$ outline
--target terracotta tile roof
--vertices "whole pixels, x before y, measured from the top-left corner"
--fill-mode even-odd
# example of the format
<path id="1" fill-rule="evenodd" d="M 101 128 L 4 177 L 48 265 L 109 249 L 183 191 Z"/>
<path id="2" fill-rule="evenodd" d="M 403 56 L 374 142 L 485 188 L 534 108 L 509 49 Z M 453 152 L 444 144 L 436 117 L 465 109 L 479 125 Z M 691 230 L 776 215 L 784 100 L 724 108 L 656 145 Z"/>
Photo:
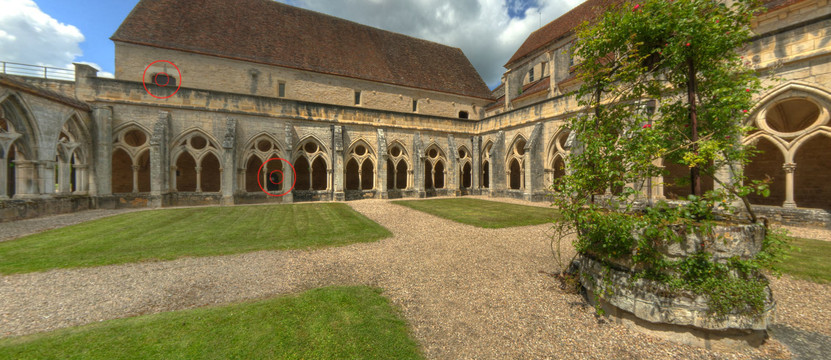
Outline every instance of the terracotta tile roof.
<path id="1" fill-rule="evenodd" d="M 29 83 L 17 76 L 7 75 L 0 74 L 0 86 L 4 86 L 45 98 L 79 109 L 85 111 L 90 111 L 91 109 L 88 104 L 73 97 L 67 96 L 55 91 L 39 87 Z"/>
<path id="2" fill-rule="evenodd" d="M 492 99 L 489 88 L 460 49 L 383 30 L 269 0 L 141 0 L 110 39 L 117 41 L 199 53 L 298 69 L 487 99 Z"/>
<path id="3" fill-rule="evenodd" d="M 532 33 L 525 41 L 505 65 L 506 69 L 514 62 L 551 43 L 561 38 L 570 34 L 572 30 L 585 21 L 589 21 L 595 17 L 608 7 L 624 0 L 588 0 L 558 18 Z M 762 3 L 770 10 L 774 10 L 805 0 L 767 0 Z"/>
<path id="4" fill-rule="evenodd" d="M 522 99 L 546 91 L 550 89 L 550 77 L 546 77 L 541 79 L 534 83 L 530 83 L 523 87 L 523 93 L 511 100 L 513 101 Z"/>
<path id="5" fill-rule="evenodd" d="M 538 49 L 567 35 L 580 24 L 593 18 L 603 11 L 607 7 L 622 0 L 588 0 L 570 11 L 535 31 L 530 35 L 510 59 L 505 66 L 506 68 L 514 62 L 528 55 Z"/>

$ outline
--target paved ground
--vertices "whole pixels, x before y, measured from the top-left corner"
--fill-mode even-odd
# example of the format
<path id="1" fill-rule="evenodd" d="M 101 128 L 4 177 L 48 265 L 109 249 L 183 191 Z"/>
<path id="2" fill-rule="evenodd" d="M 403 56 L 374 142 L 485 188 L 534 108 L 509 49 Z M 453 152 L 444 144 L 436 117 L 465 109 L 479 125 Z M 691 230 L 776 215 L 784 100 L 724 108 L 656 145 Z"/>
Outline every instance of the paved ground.
<path id="1" fill-rule="evenodd" d="M 385 289 L 384 295 L 401 309 L 428 358 L 634 358 L 766 358 L 787 355 L 784 345 L 773 339 L 759 350 L 740 354 L 716 353 L 657 340 L 597 318 L 592 308 L 585 308 L 579 295 L 567 295 L 554 288 L 551 278 L 539 271 L 556 271 L 549 249 L 549 225 L 504 229 L 481 229 L 444 220 L 381 200 L 350 201 L 349 205 L 389 229 L 395 236 L 381 241 L 312 251 L 266 251 L 239 255 L 184 259 L 82 269 L 60 270 L 0 277 L 0 337 L 31 333 L 115 318 L 261 298 L 329 285 L 365 284 Z M 826 337 L 831 336 L 831 287 L 783 277 L 772 284 L 778 303 L 780 324 L 794 330 L 799 341 L 811 341 L 812 337 L 798 335 L 806 331 Z"/>

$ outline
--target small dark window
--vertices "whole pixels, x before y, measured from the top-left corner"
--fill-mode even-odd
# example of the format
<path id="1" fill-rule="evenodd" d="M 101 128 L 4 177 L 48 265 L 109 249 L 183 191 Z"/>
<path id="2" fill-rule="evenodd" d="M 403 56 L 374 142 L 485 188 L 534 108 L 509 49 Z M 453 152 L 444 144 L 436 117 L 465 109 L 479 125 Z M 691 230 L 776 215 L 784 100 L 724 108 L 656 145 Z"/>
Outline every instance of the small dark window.
<path id="1" fill-rule="evenodd" d="M 466 111 L 460 111 L 458 115 L 459 118 L 464 119 L 469 119 L 469 113 Z"/>
<path id="2" fill-rule="evenodd" d="M 413 112 L 417 112 L 418 106 L 418 101 L 417 99 L 413 99 L 412 104 L 412 110 Z"/>
<path id="3" fill-rule="evenodd" d="M 361 103 L 361 91 L 355 91 L 354 96 L 354 101 L 355 105 L 360 105 Z"/>
<path id="4" fill-rule="evenodd" d="M 278 96 L 281 97 L 281 98 L 286 96 L 286 86 L 285 82 L 279 82 L 278 87 Z"/>
<path id="5" fill-rule="evenodd" d="M 534 68 L 532 67 L 529 72 L 529 82 L 533 82 L 535 78 L 534 72 Z"/>
<path id="6" fill-rule="evenodd" d="M 176 78 L 164 72 L 159 72 L 161 73 L 156 73 L 152 75 L 151 82 L 155 85 L 161 87 L 176 87 Z"/>

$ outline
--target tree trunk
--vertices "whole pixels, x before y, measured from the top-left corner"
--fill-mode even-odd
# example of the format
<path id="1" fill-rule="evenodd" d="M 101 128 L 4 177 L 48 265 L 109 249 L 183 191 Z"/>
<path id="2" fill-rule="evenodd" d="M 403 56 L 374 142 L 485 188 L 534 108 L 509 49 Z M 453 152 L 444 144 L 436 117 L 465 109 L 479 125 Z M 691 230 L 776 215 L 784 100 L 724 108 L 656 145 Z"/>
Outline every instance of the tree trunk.
<path id="1" fill-rule="evenodd" d="M 697 84 L 695 64 L 692 57 L 689 57 L 687 61 L 689 71 L 687 88 L 689 105 L 690 107 L 690 120 L 692 147 L 692 151 L 698 156 L 698 139 L 699 141 L 698 130 L 696 100 Z M 690 169 L 691 189 L 691 194 L 697 196 L 701 196 L 701 179 L 699 167 L 696 165 Z"/>

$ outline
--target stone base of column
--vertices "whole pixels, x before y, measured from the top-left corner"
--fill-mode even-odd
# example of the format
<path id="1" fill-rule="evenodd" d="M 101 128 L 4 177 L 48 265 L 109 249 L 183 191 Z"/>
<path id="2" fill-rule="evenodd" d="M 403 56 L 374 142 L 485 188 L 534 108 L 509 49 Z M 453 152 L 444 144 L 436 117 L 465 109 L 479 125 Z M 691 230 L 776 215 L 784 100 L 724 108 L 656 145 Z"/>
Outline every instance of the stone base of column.
<path id="1" fill-rule="evenodd" d="M 418 198 L 426 198 L 427 194 L 426 191 L 422 190 L 419 190 L 418 193 Z"/>
<path id="2" fill-rule="evenodd" d="M 235 205 L 235 201 L 234 196 L 223 196 L 220 201 L 220 204 L 223 205 Z"/>
<path id="3" fill-rule="evenodd" d="M 782 206 L 784 208 L 788 208 L 793 209 L 797 208 L 797 204 L 795 202 L 791 201 L 785 201 Z"/>
<path id="4" fill-rule="evenodd" d="M 333 201 L 345 201 L 345 193 L 343 192 L 334 192 L 333 197 Z"/>
<path id="5" fill-rule="evenodd" d="M 380 191 L 379 194 L 379 198 L 382 199 L 389 199 L 389 192 L 387 191 Z"/>

